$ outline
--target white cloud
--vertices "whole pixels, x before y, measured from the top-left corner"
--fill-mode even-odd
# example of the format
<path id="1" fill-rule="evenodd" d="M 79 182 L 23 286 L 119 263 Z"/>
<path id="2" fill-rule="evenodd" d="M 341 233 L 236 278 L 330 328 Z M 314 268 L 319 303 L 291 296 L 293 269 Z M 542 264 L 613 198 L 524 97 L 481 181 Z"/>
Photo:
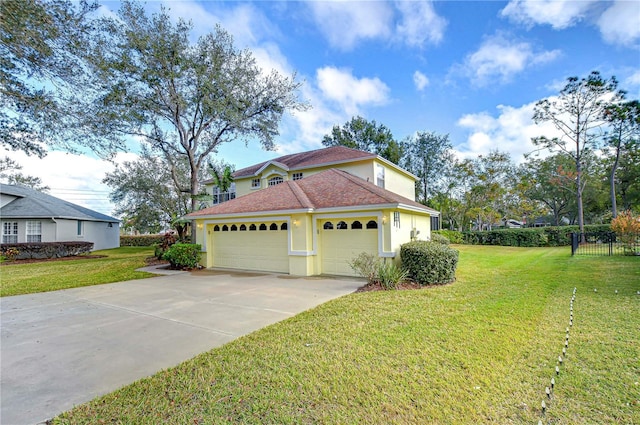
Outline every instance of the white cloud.
<path id="1" fill-rule="evenodd" d="M 105 214 L 112 215 L 114 207 L 109 200 L 110 188 L 101 182 L 107 173 L 114 171 L 114 164 L 88 155 L 77 155 L 59 151 L 51 151 L 42 159 L 19 152 L 8 151 L 0 148 L 0 157 L 8 156 L 22 166 L 21 173 L 41 178 L 44 185 L 49 186 L 51 195 Z M 136 159 L 138 155 L 131 153 L 120 153 L 115 157 L 114 162 L 119 163 Z"/>
<path id="2" fill-rule="evenodd" d="M 445 19 L 436 14 L 432 2 L 428 1 L 397 1 L 396 5 L 402 15 L 402 20 L 397 25 L 397 35 L 410 46 L 421 47 L 427 42 L 434 44 L 438 43 L 442 40 L 447 23 Z"/>
<path id="3" fill-rule="evenodd" d="M 384 104 L 388 101 L 389 89 L 387 85 L 378 78 L 356 78 L 350 70 L 331 67 L 325 67 L 317 70 L 317 78 L 318 86 L 324 96 L 329 100 L 336 102 L 349 115 L 354 115 L 358 114 L 361 106 L 370 105 L 380 105 Z"/>
<path id="4" fill-rule="evenodd" d="M 413 81 L 415 86 L 418 91 L 422 91 L 431 83 L 426 75 L 419 71 L 415 71 L 413 75 Z"/>
<path id="5" fill-rule="evenodd" d="M 442 40 L 448 21 L 436 13 L 432 1 L 397 1 L 393 4 L 381 1 L 313 1 L 307 3 L 311 9 L 316 25 L 332 47 L 347 51 L 352 49 L 359 43 L 366 40 L 379 39 L 403 43 L 411 47 L 423 47 L 426 43 L 437 44 Z"/>
<path id="6" fill-rule="evenodd" d="M 519 41 L 512 41 L 499 34 L 498 35 L 486 38 L 478 50 L 466 57 L 463 67 L 463 72 L 471 78 L 475 85 L 484 86 L 497 80 L 503 83 L 510 81 L 512 77 L 528 68 L 553 61 L 562 53 L 558 50 L 536 52 L 530 43 Z"/>
<path id="7" fill-rule="evenodd" d="M 551 26 L 555 29 L 562 29 L 570 27 L 574 25 L 585 17 L 590 8 L 598 1 L 595 0 L 511 0 L 501 12 L 502 17 L 507 17 L 513 21 L 529 26 L 547 24 Z"/>
<path id="8" fill-rule="evenodd" d="M 640 87 L 640 70 L 637 70 L 631 75 L 625 79 L 625 85 L 630 86 Z"/>
<path id="9" fill-rule="evenodd" d="M 336 1 L 314 1 L 307 3 L 311 9 L 318 28 L 333 47 L 343 50 L 349 50 L 362 40 L 391 36 L 390 26 L 393 16 L 393 10 L 387 3 L 378 1 L 368 2 Z"/>
<path id="10" fill-rule="evenodd" d="M 480 155 L 485 155 L 494 150 L 510 153 L 513 160 L 521 163 L 524 159 L 523 155 L 534 151 L 536 148 L 531 141 L 532 138 L 544 135 L 548 137 L 553 137 L 557 135 L 557 131 L 550 123 L 535 124 L 532 118 L 535 106 L 535 102 L 518 107 L 501 105 L 497 106 L 499 114 L 495 117 L 486 112 L 465 115 L 458 120 L 457 125 L 469 130 L 466 142 L 456 148 L 460 157 L 465 158 L 474 158 Z"/>
<path id="11" fill-rule="evenodd" d="M 603 38 L 607 42 L 613 44 L 632 45 L 636 43 L 640 40 L 640 3 L 637 1 L 624 1 L 616 0 L 600 17 L 597 22 L 599 28 Z"/>
<path id="12" fill-rule="evenodd" d="M 595 24 L 599 28 L 602 38 L 608 43 L 629 46 L 637 45 L 640 38 L 640 3 L 636 0 L 619 0 L 603 2 L 596 0 L 511 0 L 501 12 L 501 16 L 506 17 L 515 22 L 531 27 L 535 25 L 549 25 L 556 30 L 562 30 L 573 26 L 582 21 L 587 21 L 591 24 Z"/>

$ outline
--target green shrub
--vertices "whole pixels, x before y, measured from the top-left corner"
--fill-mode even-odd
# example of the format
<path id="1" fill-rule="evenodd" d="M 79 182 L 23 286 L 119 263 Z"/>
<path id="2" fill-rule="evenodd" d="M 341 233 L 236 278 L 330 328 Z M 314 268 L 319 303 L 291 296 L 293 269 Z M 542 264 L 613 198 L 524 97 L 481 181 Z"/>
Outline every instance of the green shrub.
<path id="1" fill-rule="evenodd" d="M 376 282 L 380 260 L 376 255 L 365 252 L 361 252 L 358 256 L 348 262 L 353 271 L 360 276 L 366 278 L 369 284 L 372 284 Z"/>
<path id="2" fill-rule="evenodd" d="M 463 244 L 464 240 L 463 233 L 459 231 L 443 229 L 444 230 L 432 231 L 432 235 L 435 234 L 441 235 L 447 238 L 451 243 L 456 244 Z"/>
<path id="3" fill-rule="evenodd" d="M 569 246 L 571 243 L 571 233 L 579 233 L 579 226 L 547 226 L 549 227 L 529 228 L 501 229 L 489 231 L 472 231 L 462 232 L 463 243 L 467 244 L 490 245 L 532 247 L 561 246 Z M 586 232 L 610 232 L 610 225 L 588 225 L 584 227 Z"/>
<path id="4" fill-rule="evenodd" d="M 177 242 L 176 237 L 170 233 L 166 233 L 162 238 L 161 242 L 157 244 L 154 244 L 154 256 L 159 260 L 163 259 L 164 255 L 171 246 Z"/>
<path id="5" fill-rule="evenodd" d="M 120 235 L 120 246 L 151 246 L 162 243 L 163 235 Z"/>
<path id="6" fill-rule="evenodd" d="M 443 235 L 435 233 L 433 233 L 431 234 L 431 238 L 430 240 L 435 243 L 440 243 L 445 245 L 449 245 L 450 244 L 450 240 L 446 237 Z"/>
<path id="7" fill-rule="evenodd" d="M 458 261 L 458 251 L 444 244 L 425 241 L 414 241 L 402 245 L 400 253 L 403 266 L 408 271 L 408 276 L 420 285 L 435 284 L 443 284 L 451 282 L 455 279 L 455 272 Z"/>
<path id="8" fill-rule="evenodd" d="M 397 289 L 398 284 L 402 282 L 406 279 L 408 275 L 407 271 L 397 266 L 392 261 L 386 262 L 382 262 L 378 262 L 377 272 L 378 280 L 383 288 L 386 290 Z"/>
<path id="9" fill-rule="evenodd" d="M 201 256 L 201 246 L 198 244 L 188 244 L 176 243 L 171 246 L 164 255 L 162 258 L 170 262 L 172 268 L 181 269 L 192 269 L 198 267 Z"/>

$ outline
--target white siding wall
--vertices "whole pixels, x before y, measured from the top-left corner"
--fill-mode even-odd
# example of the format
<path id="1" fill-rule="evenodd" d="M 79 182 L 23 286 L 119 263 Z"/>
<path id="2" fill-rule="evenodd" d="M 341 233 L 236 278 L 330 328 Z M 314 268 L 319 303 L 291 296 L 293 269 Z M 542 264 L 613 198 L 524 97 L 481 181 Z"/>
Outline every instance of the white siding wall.
<path id="1" fill-rule="evenodd" d="M 18 222 L 18 242 L 22 243 L 26 242 L 26 221 L 40 221 L 42 226 L 42 242 L 69 241 L 86 241 L 94 243 L 94 250 L 106 249 L 119 247 L 119 223 L 113 223 L 110 228 L 107 222 L 100 222 L 84 221 L 84 231 L 82 236 L 77 236 L 77 220 L 55 219 L 55 223 L 51 218 L 41 219 L 5 219 L 1 222 Z"/>

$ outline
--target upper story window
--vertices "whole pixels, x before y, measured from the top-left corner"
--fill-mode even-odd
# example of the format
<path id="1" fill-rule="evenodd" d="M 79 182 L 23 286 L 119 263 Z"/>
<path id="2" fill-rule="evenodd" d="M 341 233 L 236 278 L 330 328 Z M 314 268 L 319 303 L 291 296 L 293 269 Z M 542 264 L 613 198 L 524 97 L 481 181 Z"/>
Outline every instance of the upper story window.
<path id="1" fill-rule="evenodd" d="M 283 178 L 279 176 L 275 176 L 277 177 L 273 177 L 268 180 L 268 185 L 270 186 L 274 186 L 280 184 L 284 182 Z"/>
<path id="2" fill-rule="evenodd" d="M 218 187 L 214 186 L 212 189 L 212 204 L 215 205 L 234 199 L 235 199 L 236 195 L 236 190 L 235 183 L 231 183 L 228 190 L 224 192 Z"/>
<path id="3" fill-rule="evenodd" d="M 303 177 L 303 173 L 301 172 L 297 172 L 299 173 L 293 173 L 292 178 L 292 180 L 301 180 Z"/>
<path id="4" fill-rule="evenodd" d="M 257 189 L 261 187 L 261 179 L 259 178 L 253 178 L 251 182 L 251 188 L 253 189 Z"/>
<path id="5" fill-rule="evenodd" d="M 2 243 L 18 243 L 18 222 L 3 222 L 3 226 Z"/>
<path id="6" fill-rule="evenodd" d="M 41 221 L 26 221 L 26 242 L 42 242 L 42 228 Z"/>
<path id="7" fill-rule="evenodd" d="M 383 166 L 379 164 L 376 164 L 376 185 L 382 188 L 385 188 L 385 170 Z"/>

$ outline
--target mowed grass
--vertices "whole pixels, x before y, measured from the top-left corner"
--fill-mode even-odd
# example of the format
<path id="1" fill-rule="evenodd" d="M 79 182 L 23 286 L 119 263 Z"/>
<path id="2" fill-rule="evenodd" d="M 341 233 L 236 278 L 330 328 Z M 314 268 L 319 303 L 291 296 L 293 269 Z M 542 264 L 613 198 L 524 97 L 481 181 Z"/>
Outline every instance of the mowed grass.
<path id="1" fill-rule="evenodd" d="M 43 292 L 143 278 L 153 276 L 149 273 L 134 271 L 138 268 L 144 267 L 146 258 L 153 255 L 153 249 L 148 247 L 121 247 L 119 248 L 92 252 L 92 255 L 104 255 L 106 258 L 84 258 L 80 257 L 76 260 L 70 260 L 4 265 L 0 267 L 0 296 L 7 296 Z"/>
<path id="2" fill-rule="evenodd" d="M 457 283 L 415 291 L 353 293 L 200 355 L 191 360 L 78 407 L 54 419 L 53 424 L 319 424 L 538 424 L 629 424 L 640 423 L 640 295 L 640 259 L 619 257 L 571 258 L 567 248 L 522 248 L 458 246 L 461 252 Z M 569 320 L 569 305 L 574 286 L 577 290 L 569 347 L 544 417 L 540 408 L 562 349 Z"/>

